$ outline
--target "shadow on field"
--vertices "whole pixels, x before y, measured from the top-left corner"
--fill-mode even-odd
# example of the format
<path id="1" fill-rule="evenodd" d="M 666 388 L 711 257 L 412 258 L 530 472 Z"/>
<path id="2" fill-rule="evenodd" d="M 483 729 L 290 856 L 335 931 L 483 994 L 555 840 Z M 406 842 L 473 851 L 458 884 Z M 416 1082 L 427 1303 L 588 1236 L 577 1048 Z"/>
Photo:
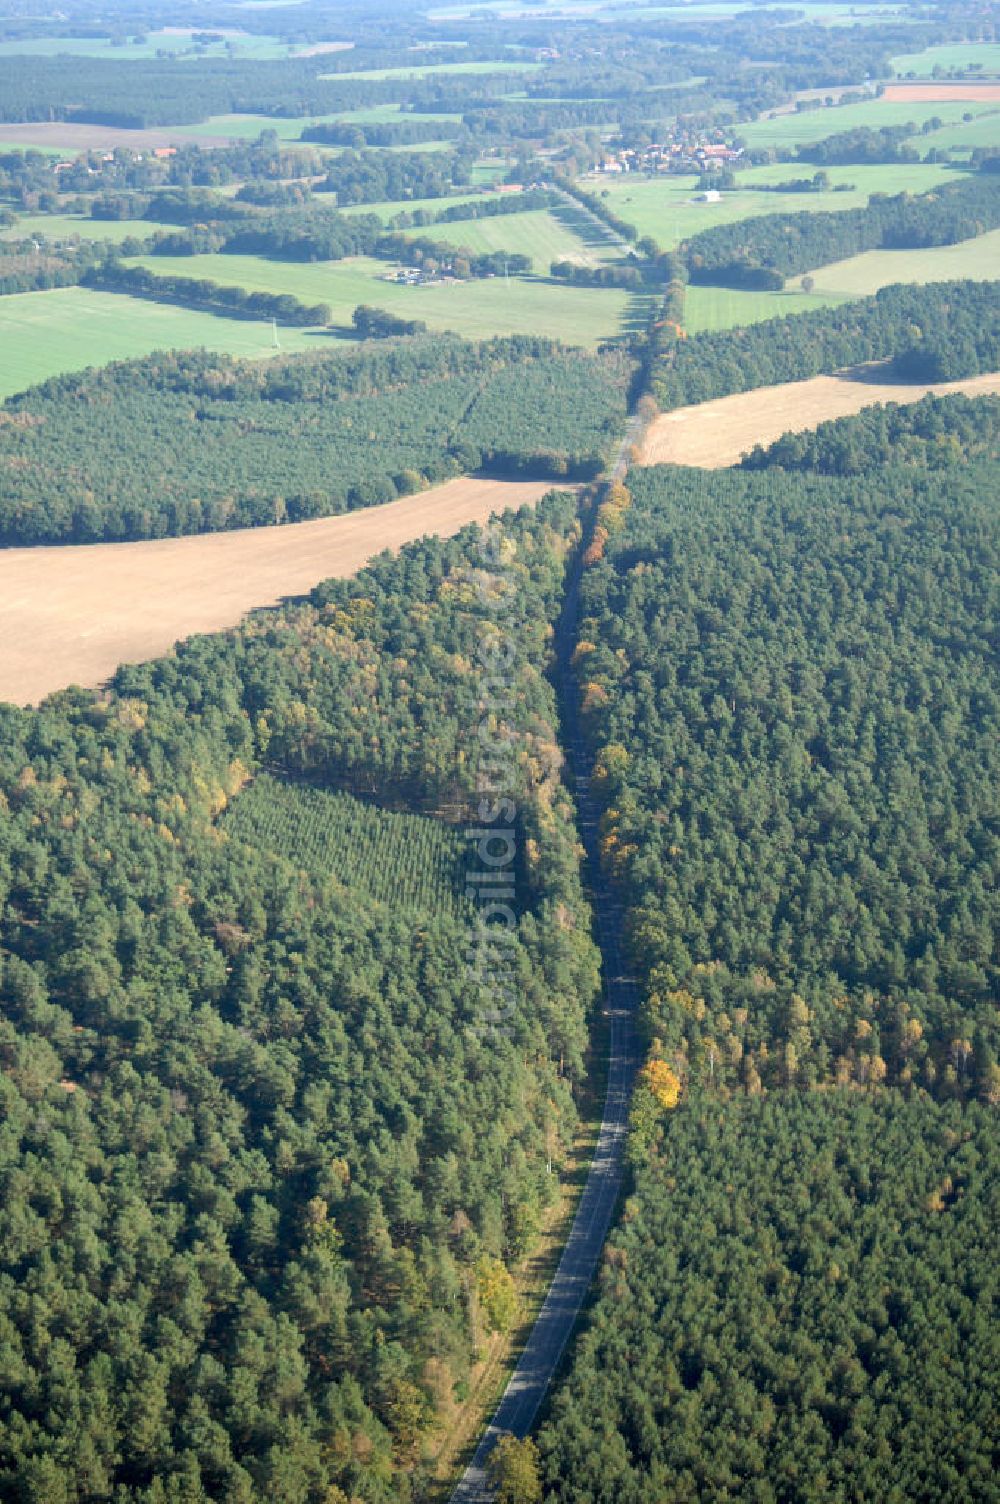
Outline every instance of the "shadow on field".
<path id="1" fill-rule="evenodd" d="M 585 209 L 571 204 L 565 201 L 561 201 L 549 210 L 552 217 L 581 240 L 590 249 L 618 250 L 620 241 L 609 228 L 605 226 Z"/>
<path id="2" fill-rule="evenodd" d="M 621 333 L 628 335 L 643 334 L 648 327 L 656 302 L 656 294 L 649 292 L 637 292 L 630 296 L 622 316 L 621 325 Z"/>

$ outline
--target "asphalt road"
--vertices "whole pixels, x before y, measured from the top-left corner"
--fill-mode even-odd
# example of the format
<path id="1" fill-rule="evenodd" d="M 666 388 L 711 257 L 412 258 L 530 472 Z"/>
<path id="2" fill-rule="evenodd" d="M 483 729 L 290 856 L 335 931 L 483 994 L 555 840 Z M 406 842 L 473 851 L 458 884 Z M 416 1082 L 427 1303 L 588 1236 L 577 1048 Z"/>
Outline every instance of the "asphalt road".
<path id="1" fill-rule="evenodd" d="M 578 572 L 569 581 L 557 639 L 558 668 L 562 691 L 563 743 L 569 752 L 581 835 L 586 848 L 602 958 L 606 1008 L 610 1017 L 607 1091 L 601 1128 L 589 1174 L 559 1266 L 513 1375 L 467 1469 L 453 1493 L 451 1504 L 481 1504 L 491 1498 L 485 1464 L 498 1438 L 507 1431 L 520 1438 L 528 1434 L 569 1339 L 590 1286 L 615 1209 L 622 1178 L 626 1128 L 633 1081 L 639 1061 L 634 1021 L 639 990 L 624 973 L 619 948 L 621 907 L 601 876 L 598 860 L 596 814 L 590 794 L 590 760 L 577 722 L 569 672 L 569 657 L 573 647 L 579 585 Z"/>

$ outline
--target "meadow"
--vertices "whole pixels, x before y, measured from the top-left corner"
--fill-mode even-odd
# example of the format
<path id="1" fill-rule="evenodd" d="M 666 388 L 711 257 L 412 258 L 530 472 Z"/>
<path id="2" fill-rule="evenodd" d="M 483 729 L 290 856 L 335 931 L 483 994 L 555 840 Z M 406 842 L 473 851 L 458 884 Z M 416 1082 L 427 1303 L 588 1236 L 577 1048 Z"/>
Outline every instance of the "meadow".
<path id="1" fill-rule="evenodd" d="M 980 115 L 990 110 L 991 105 L 964 101 L 885 101 L 875 98 L 856 103 L 787 113 L 746 123 L 739 127 L 739 135 L 748 145 L 758 147 L 792 148 L 816 142 L 833 134 L 861 127 L 875 128 L 913 123 L 919 128 L 926 119 L 937 118 L 948 124 L 961 124 L 964 114 Z M 942 133 L 936 132 L 921 140 L 929 147 L 943 145 Z"/>
<path id="2" fill-rule="evenodd" d="M 268 357 L 274 353 L 271 323 L 232 319 L 170 305 L 76 287 L 55 290 L 5 296 L 0 301 L 0 399 L 59 374 L 167 349 L 200 347 L 246 357 Z M 279 337 L 283 351 L 315 349 L 324 337 L 302 329 L 281 329 Z"/>
<path id="3" fill-rule="evenodd" d="M 389 811 L 363 802 L 349 794 L 260 775 L 229 805 L 221 825 L 228 837 L 248 841 L 293 863 L 296 867 L 328 875 L 376 901 L 412 912 L 426 909 L 455 911 L 462 907 L 461 894 L 470 854 L 469 843 L 458 829 L 426 815 Z"/>
<path id="4" fill-rule="evenodd" d="M 454 331 L 471 339 L 506 333 L 537 334 L 590 348 L 645 320 L 648 302 L 618 289 L 577 288 L 524 277 L 497 278 L 412 288 L 384 280 L 391 264 L 372 258 L 358 257 L 336 262 L 301 264 L 240 255 L 205 255 L 186 257 L 152 256 L 134 260 L 157 274 L 210 279 L 249 290 L 290 293 L 307 301 L 329 303 L 334 326 L 349 327 L 354 308 L 363 303 L 380 307 L 405 318 L 424 320 L 430 329 Z"/>
<path id="5" fill-rule="evenodd" d="M 932 47 L 920 52 L 899 55 L 891 59 L 891 67 L 894 74 L 904 76 L 911 74 L 921 77 L 930 77 L 935 67 L 966 70 L 975 66 L 984 77 L 1000 73 L 1000 43 L 960 43 Z"/>
<path id="6" fill-rule="evenodd" d="M 738 182 L 747 187 L 725 192 L 718 203 L 695 202 L 698 180 L 695 175 L 667 175 L 651 178 L 634 175 L 606 182 L 588 178 L 584 185 L 591 192 L 607 193 L 607 203 L 623 220 L 635 224 L 642 235 L 649 235 L 665 250 L 701 230 L 767 214 L 828 210 L 838 211 L 866 205 L 871 192 L 925 192 L 961 175 L 958 170 L 939 165 L 919 164 L 832 167 L 827 171 L 832 185 L 852 184 L 850 191 L 807 193 L 756 192 L 748 185 L 777 183 L 814 174 L 813 164 L 777 163 L 739 172 Z"/>
<path id="7" fill-rule="evenodd" d="M 874 250 L 818 268 L 813 274 L 814 294 L 860 296 L 871 294 L 892 283 L 924 283 L 965 278 L 976 280 L 994 280 L 1000 271 L 1000 229 L 953 245 L 916 250 Z M 799 288 L 801 279 L 797 278 L 788 282 L 788 289 Z"/>
<path id="8" fill-rule="evenodd" d="M 997 107 L 969 105 L 968 110 L 980 110 L 972 120 L 953 123 L 933 133 L 927 140 L 940 150 L 958 153 L 964 153 L 979 149 L 1000 149 L 1000 111 Z"/>

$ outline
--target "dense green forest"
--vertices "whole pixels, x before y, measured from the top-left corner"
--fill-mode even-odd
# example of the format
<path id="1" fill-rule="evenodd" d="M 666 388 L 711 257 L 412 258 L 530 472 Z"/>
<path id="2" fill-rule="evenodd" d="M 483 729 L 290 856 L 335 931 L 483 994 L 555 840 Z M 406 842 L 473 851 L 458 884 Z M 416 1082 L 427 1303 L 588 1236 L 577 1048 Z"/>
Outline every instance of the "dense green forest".
<path id="1" fill-rule="evenodd" d="M 845 211 L 775 214 L 702 231 L 685 243 L 691 283 L 753 288 L 781 288 L 784 278 L 873 249 L 916 249 L 953 244 L 979 235 L 1000 225 L 1000 184 L 985 173 L 946 185 L 924 195 L 872 196 L 867 207 Z"/>
<path id="2" fill-rule="evenodd" d="M 705 1498 L 788 1504 L 810 1498 L 994 1500 L 992 1457 L 998 1401 L 992 1216 L 1000 1171 L 993 1115 L 1000 1099 L 997 1051 L 1000 711 L 993 626 L 1000 606 L 998 403 L 953 398 L 846 419 L 756 453 L 748 469 L 710 474 L 667 468 L 641 473 L 603 509 L 606 537 L 587 557 L 576 658 L 582 712 L 595 750 L 603 861 L 622 890 L 649 1054 L 634 1097 L 630 1149 L 634 1183 L 604 1257 L 597 1302 L 539 1439 L 547 1499 L 567 1504 L 690 1504 Z"/>
<path id="3" fill-rule="evenodd" d="M 929 381 L 956 379 L 1000 368 L 1000 302 L 997 282 L 962 281 L 914 287 L 893 284 L 870 297 L 836 307 L 760 322 L 735 329 L 686 337 L 678 323 L 665 323 L 655 331 L 647 352 L 647 379 L 650 391 L 662 408 L 668 409 L 746 390 L 801 379 L 871 361 L 895 360 L 900 378 Z"/>
<path id="4" fill-rule="evenodd" d="M 325 176 L 316 186 L 317 191 L 335 193 L 339 206 L 409 198 L 439 197 L 467 183 L 474 158 L 470 153 L 419 152 L 393 153 L 378 151 L 348 151 L 332 161 Z"/>
<path id="5" fill-rule="evenodd" d="M 252 618 L 235 634 L 195 639 L 174 657 L 119 673 L 109 693 L 65 693 L 34 713 L 5 708 L 0 721 L 2 939 L 0 1329 L 5 1378 L 0 1406 L 0 1494 L 24 1504 L 59 1504 L 112 1496 L 121 1501 L 407 1500 L 421 1475 L 421 1456 L 485 1332 L 510 1320 L 509 1263 L 529 1247 L 571 1133 L 597 967 L 577 873 L 571 806 L 559 778 L 552 691 L 542 674 L 577 509 L 566 495 L 507 525 L 499 551 L 470 529 L 458 541 L 425 541 L 300 605 Z M 451 808 L 484 818 L 474 724 L 481 715 L 504 744 L 503 788 L 517 805 L 519 925 L 505 954 L 517 987 L 501 1032 L 490 1025 L 492 992 L 466 964 L 470 924 L 429 885 L 406 913 L 372 895 L 369 848 L 357 842 L 360 882 L 291 852 L 282 802 L 266 830 L 266 786 L 240 790 L 262 768 L 430 811 Z M 490 590 L 503 591 L 504 728 L 492 718 L 477 663 L 490 664 L 501 632 Z M 380 858 L 408 883 L 414 855 L 387 842 Z"/>
<path id="6" fill-rule="evenodd" d="M 262 364 L 202 353 L 160 355 L 57 379 L 10 400 L 0 412 L 0 540 L 7 544 L 158 537 L 323 516 L 393 499 L 485 464 L 498 473 L 585 477 L 597 471 L 624 423 L 629 366 L 622 354 L 590 355 L 524 336 L 471 345 L 451 336 L 422 337 L 352 354 L 289 356 Z"/>
<path id="7" fill-rule="evenodd" d="M 611 1112 L 591 1185 L 625 1187 L 592 1300 L 528 1442 L 506 1437 L 489 1464 L 506 1504 L 996 1504 L 997 1280 L 1000 935 L 1000 399 L 931 398 L 786 435 L 730 470 L 624 469 L 646 420 L 680 405 L 878 361 L 894 380 L 941 381 L 1000 369 L 998 282 L 898 286 L 837 307 L 689 337 L 683 321 L 687 282 L 760 290 L 866 249 L 952 245 L 1000 225 L 995 109 L 878 97 L 905 70 L 993 78 L 1000 0 L 795 7 L 538 3 L 417 8 L 403 0 L 205 0 L 167 17 L 159 0 L 77 0 L 60 11 L 0 0 L 0 296 L 0 320 L 23 378 L 79 360 L 75 302 L 96 368 L 50 379 L 0 404 L 0 549 L 276 526 L 377 505 L 469 472 L 585 483 L 481 530 L 419 542 L 271 611 L 27 711 L 0 703 L 0 1501 L 26 1504 L 442 1504 L 558 1251 L 609 1058 Z M 368 303 L 358 256 L 500 283 L 414 295 L 473 329 L 548 327 L 609 344 L 593 353 L 527 335 L 469 341 Z M 239 348 L 241 329 L 136 299 L 309 327 L 311 352 L 252 361 L 178 349 L 96 366 L 202 323 Z M 333 329 L 328 305 L 227 285 L 225 255 L 330 264 L 351 324 Z M 775 193 L 861 203 L 873 183 L 891 189 L 845 212 L 763 214 Z M 157 274 L 157 256 L 215 256 L 212 279 Z M 603 1224 L 588 1198 L 569 1265 Z M 710 187 L 745 195 L 703 211 L 680 204 Z M 767 299 L 704 298 L 721 322 Z M 485 837 L 507 846 L 498 890 Z M 638 997 L 637 1047 L 617 1006 Z M 45 297 L 73 282 L 119 294 Z"/>
<path id="8" fill-rule="evenodd" d="M 631 944 L 643 974 L 650 976 L 649 1028 L 688 1059 L 691 1075 L 734 1087 L 831 1080 L 912 1082 L 960 1097 L 990 1098 L 998 1090 L 997 965 L 993 940 L 1000 918 L 995 821 L 1000 752 L 995 654 L 990 635 L 998 611 L 997 445 L 983 452 L 997 403 L 948 399 L 925 404 L 925 427 L 936 429 L 933 466 L 909 436 L 919 417 L 899 424 L 890 444 L 867 417 L 829 426 L 811 445 L 816 456 L 843 453 L 851 426 L 852 474 L 781 469 L 784 443 L 763 459 L 766 469 L 708 473 L 678 469 L 642 471 L 633 480 L 634 507 L 585 582 L 577 657 L 589 723 L 597 746 L 606 856 L 631 896 Z"/>
<path id="9" fill-rule="evenodd" d="M 679 1108 L 637 1178 L 604 1256 L 596 1306 L 539 1440 L 551 1504 L 692 1504 L 707 1499 L 782 1504 L 837 1497 L 869 1504 L 937 1499 L 982 1504 L 997 1497 L 992 1458 L 998 1407 L 996 1335 L 990 1320 L 998 1295 L 991 1210 L 1000 1171 L 994 1112 L 982 1106 L 909 1100 L 895 1090 L 864 1100 L 842 1089 L 827 1094 L 746 1099 L 721 1107 L 708 1097 Z"/>

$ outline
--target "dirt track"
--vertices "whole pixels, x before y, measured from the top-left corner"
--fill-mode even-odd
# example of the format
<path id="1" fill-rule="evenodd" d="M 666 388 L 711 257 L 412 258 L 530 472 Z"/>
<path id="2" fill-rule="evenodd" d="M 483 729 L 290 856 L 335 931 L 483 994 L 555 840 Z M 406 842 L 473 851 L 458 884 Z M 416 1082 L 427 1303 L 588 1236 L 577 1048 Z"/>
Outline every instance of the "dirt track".
<path id="1" fill-rule="evenodd" d="M 0 550 L 0 699 L 26 705 L 72 683 L 95 686 L 107 679 L 121 662 L 143 661 L 166 653 L 179 638 L 234 626 L 247 611 L 305 593 L 323 579 L 352 574 L 381 549 L 394 549 L 424 534 L 452 535 L 467 523 L 485 521 L 492 513 L 535 502 L 551 488 L 551 482 L 510 482 L 462 478 L 386 505 L 341 516 L 276 528 L 263 528 L 148 542 Z"/>
<path id="2" fill-rule="evenodd" d="M 962 392 L 971 396 L 1000 392 L 1000 372 L 956 382 L 933 385 L 900 385 L 847 375 L 821 376 L 805 381 L 763 388 L 718 399 L 662 414 L 648 428 L 639 463 L 645 465 L 672 463 L 715 469 L 733 465 L 756 444 L 769 445 L 786 432 L 810 429 L 827 420 L 852 415 L 871 405 L 890 403 L 911 403 L 930 393 Z"/>

